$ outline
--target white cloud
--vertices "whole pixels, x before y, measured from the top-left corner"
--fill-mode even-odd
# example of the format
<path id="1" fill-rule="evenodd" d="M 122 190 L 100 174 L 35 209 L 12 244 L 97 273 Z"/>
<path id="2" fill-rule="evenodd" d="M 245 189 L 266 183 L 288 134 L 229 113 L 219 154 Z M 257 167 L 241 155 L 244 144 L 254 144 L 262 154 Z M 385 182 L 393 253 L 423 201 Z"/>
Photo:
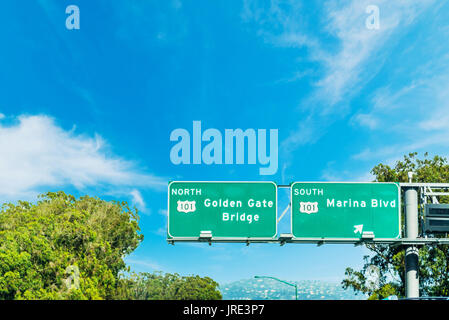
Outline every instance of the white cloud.
<path id="1" fill-rule="evenodd" d="M 366 127 L 371 130 L 404 130 L 403 126 L 411 125 L 397 120 L 393 126 L 389 121 L 401 111 L 391 111 L 410 108 L 410 102 L 416 104 L 416 100 L 409 98 L 422 84 L 420 78 L 424 75 L 431 77 L 432 73 L 425 65 L 418 66 L 413 70 L 407 70 L 412 81 L 398 90 L 386 85 L 383 91 L 378 91 L 372 101 L 372 105 L 352 105 L 352 100 L 378 73 L 391 52 L 397 52 L 395 46 L 400 38 L 425 10 L 436 2 L 432 0 L 355 0 L 342 2 L 326 1 L 321 15 L 309 20 L 307 11 L 302 9 L 298 2 L 290 0 L 279 1 L 273 0 L 265 8 L 252 1 L 246 0 L 243 15 L 245 21 L 251 19 L 259 24 L 260 28 L 258 33 L 275 46 L 298 48 L 299 62 L 309 61 L 319 66 L 311 78 L 315 89 L 301 101 L 301 113 L 296 126 L 281 143 L 281 153 L 284 159 L 283 175 L 285 172 L 285 166 L 289 166 L 295 150 L 302 145 L 315 143 L 327 132 L 327 128 L 335 121 L 343 119 L 353 112 L 351 123 Z M 351 159 L 375 161 L 377 155 L 396 157 L 398 152 L 410 152 L 411 148 L 443 141 L 446 137 L 442 135 L 429 139 L 422 138 L 399 146 L 394 145 L 380 150 L 366 150 L 356 155 Z M 377 5 L 380 10 L 380 29 L 367 29 L 365 22 L 369 15 L 366 11 L 368 5 Z M 429 118 L 416 125 L 431 130 L 445 127 L 447 117 L 440 114 Z M 323 177 L 336 177 L 332 172 L 324 172 Z M 424 88 L 422 97 L 427 96 L 432 90 Z M 313 28 L 307 28 L 307 21 L 313 21 Z M 386 129 L 384 123 L 390 123 Z"/>
<path id="2" fill-rule="evenodd" d="M 349 170 L 343 170 L 340 168 L 337 169 L 336 165 L 338 164 L 333 161 L 327 163 L 326 167 L 321 173 L 321 179 L 324 181 L 339 181 L 344 182 L 342 181 L 351 182 L 369 182 L 374 180 L 374 176 L 369 172 L 369 169 L 360 168 L 354 168 L 354 167 Z"/>
<path id="3" fill-rule="evenodd" d="M 312 115 L 307 116 L 309 117 L 303 119 L 299 122 L 298 122 L 296 130 L 291 133 L 286 139 L 281 142 L 281 150 L 283 155 L 290 154 L 295 150 L 297 146 L 315 142 L 316 140 L 320 138 L 320 134 L 324 134 L 324 130 L 320 133 L 316 132 L 316 128 L 321 125 L 320 120 Z"/>
<path id="4" fill-rule="evenodd" d="M 65 186 L 73 186 L 80 190 L 91 187 L 116 190 L 122 188 L 127 189 L 141 187 L 159 189 L 165 188 L 165 180 L 140 170 L 134 162 L 115 156 L 108 151 L 105 141 L 98 135 L 91 136 L 76 134 L 73 129 L 69 131 L 58 126 L 53 119 L 45 115 L 21 115 L 11 124 L 0 123 L 0 149 L 2 153 L 0 160 L 0 196 L 4 199 L 16 200 L 20 198 L 29 198 L 50 188 L 61 188 Z M 143 204 L 143 200 L 137 190 L 130 194 L 134 200 Z"/>
<path id="5" fill-rule="evenodd" d="M 150 272 L 165 270 L 161 265 L 155 262 L 145 259 L 133 258 L 125 257 L 125 259 L 124 259 L 126 263 L 131 265 L 132 269 L 145 269 L 145 271 L 152 271 Z"/>
<path id="6" fill-rule="evenodd" d="M 314 83 L 315 89 L 301 105 L 308 114 L 302 118 L 297 127 L 282 143 L 283 152 L 287 154 L 301 145 L 316 142 L 326 127 L 337 118 L 345 115 L 350 109 L 350 99 L 370 80 L 376 75 L 381 68 L 386 55 L 385 48 L 395 34 L 404 32 L 405 28 L 414 22 L 417 16 L 435 0 L 399 0 L 395 1 L 381 0 L 355 0 L 344 3 L 332 1 L 325 2 L 323 15 L 314 19 L 314 28 L 325 32 L 336 40 L 335 44 L 326 43 L 309 32 L 306 24 L 308 11 L 302 10 L 300 2 L 289 0 L 284 1 L 272 0 L 264 7 L 258 1 L 245 0 L 242 15 L 244 21 L 254 21 L 260 25 L 258 32 L 267 41 L 277 46 L 308 49 L 307 57 L 300 57 L 313 62 L 317 62 L 321 65 L 320 78 Z M 365 22 L 369 15 L 366 11 L 368 5 L 377 5 L 380 9 L 380 28 L 377 30 L 367 29 Z M 365 114 L 358 117 L 360 124 L 375 128 L 376 119 Z"/>
<path id="7" fill-rule="evenodd" d="M 324 4 L 323 17 L 315 17 L 315 28 L 320 27 L 338 42 L 334 45 L 330 46 L 307 32 L 305 23 L 307 11 L 303 10 L 300 2 L 291 0 L 284 1 L 274 0 L 264 7 L 257 1 L 245 0 L 242 16 L 245 21 L 253 20 L 261 25 L 258 32 L 267 41 L 277 46 L 297 48 L 306 47 L 310 50 L 307 60 L 320 62 L 324 68 L 323 76 L 315 84 L 317 89 L 312 96 L 311 106 L 317 100 L 324 101 L 328 107 L 332 107 L 353 92 L 354 88 L 359 87 L 370 79 L 377 73 L 376 62 L 381 65 L 382 61 L 377 54 L 382 51 L 383 45 L 389 41 L 393 33 L 412 23 L 420 12 L 432 4 L 435 0 L 399 0 L 395 1 L 381 0 L 353 0 L 342 6 L 340 2 L 328 1 Z M 365 22 L 369 15 L 366 11 L 367 6 L 376 4 L 380 9 L 380 28 L 376 30 L 366 28 Z M 364 72 L 367 63 L 372 63 L 369 73 Z"/>
<path id="8" fill-rule="evenodd" d="M 145 211 L 147 210 L 146 207 L 144 200 L 139 190 L 135 189 L 131 190 L 130 194 L 132 197 L 132 201 L 141 211 Z"/>
<path id="9" fill-rule="evenodd" d="M 386 146 L 388 147 L 383 147 L 377 150 L 373 150 L 370 148 L 366 148 L 358 153 L 353 155 L 352 158 L 356 160 L 369 161 L 375 159 L 384 159 L 388 157 L 392 157 L 394 154 L 403 152 L 402 147 L 400 151 L 394 146 Z"/>
<path id="10" fill-rule="evenodd" d="M 419 123 L 420 128 L 427 131 L 434 130 L 448 129 L 449 127 L 449 115 L 447 114 L 438 114 L 440 115 L 435 115 Z"/>
<path id="11" fill-rule="evenodd" d="M 367 148 L 351 157 L 354 159 L 364 161 L 381 161 L 388 164 L 392 164 L 403 157 L 405 155 L 411 152 L 432 152 L 439 155 L 439 156 L 448 157 L 447 147 L 449 147 L 449 129 L 445 132 L 428 135 L 423 135 L 419 138 L 411 140 L 402 139 L 399 143 L 391 144 L 386 147 L 382 147 L 375 149 Z"/>
<path id="12" fill-rule="evenodd" d="M 113 1 L 107 2 L 111 6 L 110 10 L 112 14 L 115 14 L 115 20 L 119 22 L 116 25 L 116 35 L 121 41 L 134 47 L 138 46 L 141 48 L 148 49 L 153 45 L 178 45 L 183 42 L 189 31 L 189 21 L 184 12 L 182 1 L 177 0 L 156 2 L 150 1 L 130 0 L 125 2 Z"/>
<path id="13" fill-rule="evenodd" d="M 382 51 L 395 33 L 404 32 L 407 27 L 414 22 L 418 15 L 432 4 L 435 0 L 398 0 L 394 1 L 382 0 L 352 0 L 349 5 L 342 7 L 336 7 L 334 2 L 328 2 L 328 18 L 327 30 L 336 36 L 340 43 L 340 49 L 335 53 L 324 56 L 324 61 L 327 66 L 327 74 L 318 84 L 320 89 L 319 94 L 327 93 L 330 98 L 331 105 L 340 101 L 343 96 L 347 97 L 351 90 L 375 76 L 382 63 L 381 55 Z M 365 28 L 365 22 L 369 14 L 364 10 L 370 5 L 375 5 L 379 7 L 380 13 L 380 28 L 376 30 Z M 366 69 L 369 63 L 370 69 Z"/>
<path id="14" fill-rule="evenodd" d="M 361 125 L 367 126 L 377 134 L 387 134 L 392 138 L 388 140 L 388 146 L 383 146 L 376 148 L 368 148 L 354 155 L 352 159 L 367 161 L 375 159 L 399 159 L 410 152 L 433 152 L 442 156 L 448 155 L 445 151 L 449 145 L 449 93 L 447 89 L 449 82 L 449 56 L 436 56 L 411 75 L 412 81 L 404 84 L 393 90 L 390 85 L 377 89 L 372 99 L 372 110 L 366 115 L 367 119 L 381 119 L 381 125 L 372 125 L 367 121 L 357 121 Z"/>
<path id="15" fill-rule="evenodd" d="M 367 127 L 371 129 L 377 128 L 379 124 L 379 120 L 374 116 L 371 114 L 364 114 L 360 113 L 360 114 L 355 115 L 351 120 L 356 123 L 362 126 Z"/>

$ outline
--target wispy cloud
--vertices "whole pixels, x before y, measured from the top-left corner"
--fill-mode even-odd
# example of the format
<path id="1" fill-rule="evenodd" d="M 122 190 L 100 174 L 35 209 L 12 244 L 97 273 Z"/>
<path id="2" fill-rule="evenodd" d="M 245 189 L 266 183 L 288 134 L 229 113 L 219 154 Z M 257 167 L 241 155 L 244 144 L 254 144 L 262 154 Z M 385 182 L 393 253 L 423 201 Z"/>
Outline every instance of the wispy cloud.
<path id="1" fill-rule="evenodd" d="M 325 65 L 325 76 L 317 82 L 317 90 L 313 95 L 314 100 L 322 100 L 326 103 L 323 112 L 330 112 L 326 108 L 331 108 L 342 101 L 343 97 L 347 100 L 365 84 L 376 75 L 383 63 L 384 55 L 382 54 L 386 44 L 390 41 L 395 33 L 401 31 L 414 22 L 418 14 L 434 2 L 433 0 L 423 1 L 407 1 L 403 0 L 391 1 L 353 0 L 348 5 L 341 7 L 339 2 L 326 2 L 327 9 L 325 13 L 327 18 L 326 30 L 338 40 L 337 51 L 333 48 L 329 51 L 320 51 L 318 56 Z M 368 15 L 365 9 L 370 5 L 378 5 L 380 12 L 380 29 L 368 29 L 365 24 Z"/>
<path id="2" fill-rule="evenodd" d="M 316 90 L 312 93 L 310 103 L 318 101 L 324 102 L 319 107 L 321 113 L 325 113 L 349 94 L 353 94 L 355 89 L 376 75 L 376 62 L 380 68 L 382 61 L 382 55 L 378 55 L 399 26 L 403 28 L 411 24 L 419 13 L 431 4 L 434 0 L 414 1 L 400 0 L 396 1 L 378 0 L 354 0 L 341 5 L 342 2 L 328 1 L 324 4 L 323 19 L 316 19 L 321 25 L 314 27 L 321 27 L 321 31 L 325 33 L 335 41 L 335 45 L 330 45 L 312 34 L 307 34 L 307 11 L 303 10 L 300 2 L 291 0 L 284 1 L 274 0 L 264 6 L 258 1 L 245 0 L 242 16 L 245 21 L 252 20 L 260 24 L 258 32 L 268 42 L 276 46 L 296 48 L 306 48 L 310 51 L 306 59 L 318 62 L 322 65 L 323 70 L 321 78 L 315 83 Z M 375 4 L 380 7 L 381 17 L 380 29 L 376 30 L 366 28 L 365 22 L 368 16 L 366 7 Z M 365 73 L 367 63 L 372 67 Z"/>
<path id="3" fill-rule="evenodd" d="M 149 271 L 151 272 L 164 270 L 164 268 L 159 264 L 153 261 L 145 259 L 131 258 L 126 257 L 125 260 L 126 263 L 131 265 L 132 269 L 137 269 L 142 270 L 147 272 Z"/>
<path id="4" fill-rule="evenodd" d="M 117 26 L 117 37 L 127 43 L 135 47 L 138 44 L 144 47 L 150 47 L 156 44 L 161 45 L 176 45 L 183 41 L 188 33 L 188 20 L 183 11 L 183 5 L 181 0 L 170 0 L 161 2 L 130 0 L 125 2 L 119 2 L 115 1 L 110 3 L 112 11 L 115 13 L 120 22 Z"/>
<path id="5" fill-rule="evenodd" d="M 284 142 L 285 147 L 295 148 L 304 143 L 314 143 L 323 131 L 321 127 L 325 127 L 330 124 L 336 119 L 342 118 L 351 111 L 351 100 L 381 69 L 384 63 L 389 43 L 396 33 L 402 32 L 415 21 L 416 15 L 434 1 L 375 1 L 380 8 L 381 20 L 379 30 L 373 30 L 366 28 L 365 21 L 368 15 L 365 10 L 373 1 L 352 1 L 346 6 L 341 7 L 332 2 L 327 2 L 326 18 L 327 22 L 325 28 L 328 33 L 334 36 L 338 44 L 329 50 L 323 50 L 324 45 L 317 46 L 315 42 L 311 48 L 311 56 L 325 67 L 323 75 L 315 84 L 315 89 L 312 93 L 303 103 L 303 109 L 309 110 L 309 115 L 306 122 L 302 121 L 297 131 L 292 133 Z M 376 118 L 361 114 L 354 119 L 370 127 L 377 127 Z M 306 136 L 314 139 L 302 139 L 298 141 L 297 136 L 304 136 L 304 127 L 307 127 Z"/>
<path id="6" fill-rule="evenodd" d="M 373 115 L 368 113 L 368 114 L 359 113 L 359 114 L 354 115 L 351 119 L 352 123 L 355 123 L 361 126 L 366 127 L 373 129 L 378 127 L 380 122 L 378 118 L 377 118 Z"/>
<path id="7" fill-rule="evenodd" d="M 325 169 L 321 173 L 321 179 L 325 181 L 338 181 L 361 182 L 369 182 L 374 180 L 374 176 L 362 168 L 357 168 L 359 169 L 352 168 L 352 170 L 342 170 L 336 167 L 336 163 L 332 161 L 327 164 Z"/>
<path id="8" fill-rule="evenodd" d="M 244 21 L 253 21 L 259 24 L 258 34 L 274 46 L 297 48 L 302 61 L 306 60 L 318 65 L 311 80 L 312 90 L 301 101 L 296 126 L 281 143 L 281 150 L 284 160 L 292 157 L 293 152 L 303 145 L 316 143 L 327 132 L 327 128 L 335 121 L 343 119 L 353 114 L 351 123 L 373 129 L 379 128 L 384 119 L 370 112 L 368 106 L 352 106 L 352 101 L 382 69 L 386 60 L 400 37 L 416 22 L 422 13 L 436 2 L 432 0 L 400 0 L 396 1 L 376 0 L 328 1 L 324 3 L 322 15 L 314 20 L 314 28 L 308 28 L 307 21 L 311 20 L 306 10 L 301 10 L 302 5 L 297 1 L 281 1 L 273 0 L 261 5 L 254 1 L 246 0 L 242 15 Z M 391 99 L 398 99 L 419 84 L 411 83 L 400 91 L 391 92 L 386 89 L 383 96 L 379 91 L 376 103 L 379 110 Z M 369 15 L 365 9 L 370 5 L 377 5 L 380 10 L 380 29 L 369 29 L 365 26 Z M 441 126 L 439 122 L 433 121 L 433 126 Z"/>
<path id="9" fill-rule="evenodd" d="M 131 190 L 130 194 L 132 198 L 132 201 L 141 211 L 146 212 L 147 212 L 147 210 L 145 202 L 139 190 L 135 189 Z"/>
<path id="10" fill-rule="evenodd" d="M 386 133 L 391 135 L 388 145 L 379 147 L 368 147 L 353 155 L 353 159 L 361 160 L 384 159 L 399 159 L 404 154 L 414 151 L 419 151 L 423 152 L 435 150 L 439 154 L 444 156 L 449 153 L 440 150 L 449 146 L 449 93 L 447 89 L 449 82 L 449 56 L 436 56 L 421 69 L 413 73 L 412 80 L 394 89 L 389 85 L 376 90 L 372 99 L 372 109 L 366 114 L 359 114 L 354 117 L 358 125 L 368 128 L 373 134 Z M 361 121 L 361 117 L 366 117 L 365 121 Z M 374 120 L 376 126 L 369 122 Z"/>
<path id="11" fill-rule="evenodd" d="M 122 188 L 128 189 L 132 188 L 131 196 L 137 203 L 143 205 L 143 199 L 135 188 L 139 187 L 163 190 L 165 183 L 163 179 L 141 170 L 135 162 L 119 157 L 110 152 L 106 141 L 96 133 L 92 136 L 77 134 L 74 129 L 66 130 L 57 125 L 54 119 L 45 115 L 22 115 L 15 118 L 5 118 L 0 124 L 0 147 L 3 152 L 0 158 L 0 195 L 4 199 L 16 200 L 20 198 L 29 198 L 40 192 L 49 188 L 61 188 L 67 186 L 72 186 L 80 190 L 88 188 L 101 188 L 107 190 L 114 190 Z M 9 119 L 11 123 L 7 123 Z"/>

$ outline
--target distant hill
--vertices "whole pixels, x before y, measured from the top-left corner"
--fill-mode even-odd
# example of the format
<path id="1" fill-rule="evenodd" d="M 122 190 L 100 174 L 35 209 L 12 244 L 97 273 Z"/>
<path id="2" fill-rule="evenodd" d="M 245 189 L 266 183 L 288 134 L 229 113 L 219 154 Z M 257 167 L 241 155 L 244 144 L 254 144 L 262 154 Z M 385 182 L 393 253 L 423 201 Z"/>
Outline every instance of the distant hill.
<path id="1" fill-rule="evenodd" d="M 295 299 L 295 288 L 271 279 L 247 279 L 234 282 L 228 284 L 220 285 L 220 290 L 224 299 L 229 300 L 291 300 Z M 365 300 L 367 297 L 361 294 L 356 295 L 352 290 L 344 290 L 340 283 L 336 283 L 314 280 L 296 281 L 298 288 L 298 300 Z"/>

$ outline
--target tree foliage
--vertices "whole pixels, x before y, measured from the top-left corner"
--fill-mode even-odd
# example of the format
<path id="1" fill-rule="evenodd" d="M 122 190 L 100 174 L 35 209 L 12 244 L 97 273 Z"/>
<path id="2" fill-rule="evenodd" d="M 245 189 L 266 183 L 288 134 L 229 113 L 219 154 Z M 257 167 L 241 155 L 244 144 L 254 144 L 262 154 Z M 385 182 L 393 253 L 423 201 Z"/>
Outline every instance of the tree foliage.
<path id="1" fill-rule="evenodd" d="M 403 297 L 405 293 L 405 277 L 404 268 L 405 258 L 404 249 L 399 246 L 378 245 L 369 244 L 365 245 L 373 254 L 364 257 L 364 267 L 359 271 L 347 268 L 345 273 L 346 277 L 342 283 L 344 289 L 351 288 L 358 292 L 368 294 L 370 299 L 382 299 L 392 295 Z M 429 159 L 427 152 L 421 160 L 416 153 L 409 153 L 402 161 L 397 161 L 394 167 L 384 164 L 379 164 L 373 168 L 371 172 L 375 177 L 377 182 L 408 182 L 408 172 L 415 172 L 413 182 L 431 182 L 436 183 L 449 181 L 449 165 L 446 158 L 438 156 Z M 444 245 L 424 246 L 419 249 L 419 263 L 420 293 L 424 296 L 449 296 L 449 245 Z M 373 265 L 379 269 L 379 282 L 377 286 L 372 286 L 369 281 L 368 269 Z M 449 203 L 449 198 L 443 196 L 439 198 L 439 203 Z M 402 210 L 402 220 L 404 215 Z"/>
<path id="2" fill-rule="evenodd" d="M 128 270 L 123 258 L 137 247 L 144 237 L 139 232 L 137 209 L 131 210 L 126 203 L 110 202 L 87 196 L 78 199 L 63 192 L 50 193 L 41 196 L 37 204 L 21 201 L 16 204 L 4 204 L 0 213 L 0 299 L 107 299 L 116 295 L 120 271 Z M 79 287 L 68 286 L 67 283 L 73 283 L 71 270 L 79 270 Z"/>
<path id="3" fill-rule="evenodd" d="M 167 273 L 157 272 L 155 273 L 145 273 L 133 274 L 123 280 L 120 292 L 117 298 L 121 299 L 140 300 L 219 300 L 223 298 L 218 288 L 218 283 L 208 277 L 192 276 L 181 276 L 177 273 L 173 274 Z"/>
<path id="4" fill-rule="evenodd" d="M 125 202 L 109 202 L 93 197 L 85 196 L 78 199 L 63 192 L 49 193 L 41 196 L 36 204 L 20 201 L 16 204 L 8 203 L 3 205 L 0 214 L 0 299 L 131 299 L 135 300 L 174 299 L 190 299 L 201 300 L 222 299 L 217 283 L 208 277 L 190 276 L 181 276 L 177 274 L 147 273 L 133 274 L 123 261 L 124 257 L 136 249 L 144 237 L 140 233 L 138 213 L 136 209 L 130 209 Z"/>

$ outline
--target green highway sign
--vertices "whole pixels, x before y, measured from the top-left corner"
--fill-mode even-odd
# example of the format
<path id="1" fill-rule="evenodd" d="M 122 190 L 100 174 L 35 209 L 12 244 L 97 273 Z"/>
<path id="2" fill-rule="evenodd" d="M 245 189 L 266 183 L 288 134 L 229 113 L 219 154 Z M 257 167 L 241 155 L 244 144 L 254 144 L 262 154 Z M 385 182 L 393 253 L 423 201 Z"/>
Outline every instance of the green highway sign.
<path id="1" fill-rule="evenodd" d="M 353 239 L 357 241 L 364 235 L 374 235 L 375 239 L 388 239 L 400 237 L 400 188 L 398 184 L 392 183 L 346 183 L 310 182 L 296 182 L 291 185 L 292 217 L 292 233 L 294 238 L 320 239 L 327 238 Z"/>
<path id="2" fill-rule="evenodd" d="M 168 239 L 198 239 L 202 233 L 210 233 L 214 239 L 273 239 L 277 233 L 277 187 L 275 183 L 271 182 L 170 182 L 168 188 Z"/>

